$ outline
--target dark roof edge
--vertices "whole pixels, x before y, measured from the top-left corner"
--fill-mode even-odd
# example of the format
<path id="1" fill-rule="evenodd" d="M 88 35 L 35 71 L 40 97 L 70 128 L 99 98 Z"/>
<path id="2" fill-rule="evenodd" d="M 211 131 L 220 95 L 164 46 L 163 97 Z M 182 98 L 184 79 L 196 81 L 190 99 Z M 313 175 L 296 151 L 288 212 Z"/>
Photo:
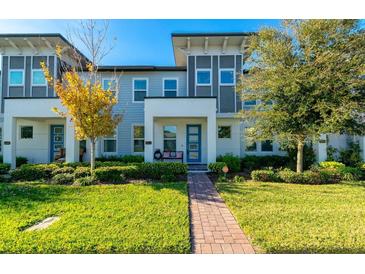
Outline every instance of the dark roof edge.
<path id="1" fill-rule="evenodd" d="M 88 62 L 90 62 L 90 61 L 77 47 L 67 40 L 64 36 L 59 33 L 25 33 L 27 34 L 21 33 L 1 33 L 0 35 L 0 39 L 1 37 L 18 38 L 23 37 L 27 38 L 36 37 L 34 38 L 41 37 L 50 37 L 59 38 L 63 41 L 73 49 Z"/>
<path id="2" fill-rule="evenodd" d="M 201 37 L 206 36 L 210 37 L 217 36 L 250 36 L 258 34 L 255 32 L 220 32 L 222 33 L 216 32 L 218 33 L 172 33 L 171 36 L 174 37 L 184 37 L 188 36 L 193 37 Z"/>
<path id="3" fill-rule="evenodd" d="M 184 66 L 99 66 L 97 70 L 101 72 L 106 71 L 185 71 L 188 69 Z"/>

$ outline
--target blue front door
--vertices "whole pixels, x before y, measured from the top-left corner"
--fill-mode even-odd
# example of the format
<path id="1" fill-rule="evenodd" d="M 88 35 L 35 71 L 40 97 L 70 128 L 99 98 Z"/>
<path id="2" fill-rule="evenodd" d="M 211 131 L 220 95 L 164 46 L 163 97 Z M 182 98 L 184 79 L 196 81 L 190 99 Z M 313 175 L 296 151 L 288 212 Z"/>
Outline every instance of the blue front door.
<path id="1" fill-rule="evenodd" d="M 52 163 L 55 159 L 55 156 L 59 154 L 61 148 L 64 148 L 64 126 L 62 125 L 51 125 L 50 132 L 51 132 L 50 137 L 51 138 L 50 143 L 51 144 L 50 149 L 50 160 Z"/>
<path id="2" fill-rule="evenodd" d="M 201 162 L 201 125 L 187 125 L 187 158 L 186 158 L 188 163 L 192 163 L 197 162 L 195 163 Z"/>

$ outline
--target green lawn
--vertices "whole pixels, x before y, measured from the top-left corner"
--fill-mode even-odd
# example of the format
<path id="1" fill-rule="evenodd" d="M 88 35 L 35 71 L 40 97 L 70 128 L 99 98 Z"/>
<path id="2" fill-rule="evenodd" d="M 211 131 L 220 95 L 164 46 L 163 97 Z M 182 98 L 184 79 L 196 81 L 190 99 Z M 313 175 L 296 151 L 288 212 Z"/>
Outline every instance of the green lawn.
<path id="1" fill-rule="evenodd" d="M 61 186 L 30 183 L 4 184 L 0 183 L 0 253 L 190 253 L 187 187 L 185 183 L 107 185 L 84 187 Z M 62 217 L 45 230 L 32 232 L 24 231 L 25 228 L 46 218 L 54 215 Z"/>
<path id="2" fill-rule="evenodd" d="M 218 190 L 235 216 L 244 231 L 261 251 L 268 253 L 365 253 L 365 182 L 330 185 L 299 185 L 279 183 L 268 183 L 247 182 L 238 184 L 226 183 L 217 183 Z"/>

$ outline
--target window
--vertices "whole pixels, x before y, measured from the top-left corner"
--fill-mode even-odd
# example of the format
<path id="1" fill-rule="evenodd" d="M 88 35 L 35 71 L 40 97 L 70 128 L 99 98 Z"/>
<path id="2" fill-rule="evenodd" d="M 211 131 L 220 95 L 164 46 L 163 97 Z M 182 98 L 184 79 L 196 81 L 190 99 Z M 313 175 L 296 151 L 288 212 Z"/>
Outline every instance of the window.
<path id="1" fill-rule="evenodd" d="M 21 135 L 21 139 L 32 139 L 33 137 L 33 127 L 31 126 L 21 126 L 21 131 L 20 129 Z"/>
<path id="2" fill-rule="evenodd" d="M 225 138 L 231 138 L 231 127 L 229 126 L 219 126 L 218 129 L 218 138 L 222 139 Z"/>
<path id="3" fill-rule="evenodd" d="M 221 69 L 220 72 L 220 85 L 234 85 L 235 83 L 235 76 L 234 69 Z"/>
<path id="4" fill-rule="evenodd" d="M 163 80 L 163 84 L 164 96 L 167 97 L 176 97 L 177 95 L 177 79 L 165 79 Z"/>
<path id="5" fill-rule="evenodd" d="M 211 85 L 211 70 L 207 69 L 197 69 L 196 74 L 196 84 L 199 85 Z"/>
<path id="6" fill-rule="evenodd" d="M 117 87 L 117 85 L 116 80 L 108 79 L 103 79 L 102 82 L 102 88 L 105 90 L 116 91 Z"/>
<path id="7" fill-rule="evenodd" d="M 244 105 L 247 106 L 252 106 L 256 105 L 256 100 L 250 100 L 248 101 L 244 101 Z"/>
<path id="8" fill-rule="evenodd" d="M 266 141 L 262 141 L 261 144 L 261 151 L 266 152 L 272 152 L 273 150 L 273 142 L 270 140 L 264 140 Z"/>
<path id="9" fill-rule="evenodd" d="M 144 101 L 144 97 L 147 96 L 147 92 L 148 86 L 147 79 L 134 79 L 133 82 L 133 102 L 142 102 Z"/>
<path id="10" fill-rule="evenodd" d="M 164 141 L 164 151 L 176 151 L 176 126 L 165 126 L 163 127 Z"/>
<path id="11" fill-rule="evenodd" d="M 246 128 L 245 131 L 245 151 L 249 152 L 256 151 L 257 151 L 257 142 L 251 137 L 252 131 L 254 129 L 250 128 Z"/>
<path id="12" fill-rule="evenodd" d="M 12 86 L 20 86 L 24 85 L 24 70 L 19 70 L 19 69 L 17 70 L 10 70 L 9 73 L 9 85 Z"/>
<path id="13" fill-rule="evenodd" d="M 37 70 L 32 70 L 32 85 L 35 86 L 45 86 L 46 84 L 46 80 L 43 71 L 39 69 L 35 69 Z"/>
<path id="14" fill-rule="evenodd" d="M 116 153 L 117 150 L 116 145 L 116 133 L 113 133 L 115 134 L 109 136 L 105 136 L 103 139 L 103 149 L 104 153 Z"/>
<path id="15" fill-rule="evenodd" d="M 144 152 L 144 126 L 135 126 L 137 125 L 133 126 L 133 152 L 137 153 L 138 152 Z"/>

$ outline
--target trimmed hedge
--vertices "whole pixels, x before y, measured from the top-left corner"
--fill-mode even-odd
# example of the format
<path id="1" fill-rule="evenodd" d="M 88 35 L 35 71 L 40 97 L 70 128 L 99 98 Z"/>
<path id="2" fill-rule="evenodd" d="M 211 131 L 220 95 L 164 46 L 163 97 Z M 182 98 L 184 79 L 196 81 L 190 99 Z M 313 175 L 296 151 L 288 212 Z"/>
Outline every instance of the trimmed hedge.
<path id="1" fill-rule="evenodd" d="M 216 162 L 214 163 L 210 163 L 208 166 L 209 170 L 212 172 L 220 174 L 223 173 L 223 170 L 222 170 L 226 165 L 227 167 L 226 163 L 222 162 Z"/>
<path id="2" fill-rule="evenodd" d="M 52 171 L 52 176 L 54 176 L 58 174 L 73 174 L 75 170 L 73 169 L 75 168 L 69 167 L 61 167 L 59 168 L 58 168 Z"/>
<path id="3" fill-rule="evenodd" d="M 134 178 L 138 177 L 139 170 L 138 170 L 137 166 L 117 166 L 113 167 L 104 167 L 98 168 L 94 170 L 94 175 L 96 179 L 97 180 L 101 182 L 108 183 L 124 183 L 126 178 Z"/>
<path id="4" fill-rule="evenodd" d="M 345 181 L 354 181 L 362 179 L 364 177 L 364 173 L 362 169 L 355 167 L 351 167 L 345 166 L 343 167 L 337 169 L 337 170 L 341 176 L 341 179 Z"/>
<path id="5" fill-rule="evenodd" d="M 74 172 L 74 177 L 75 179 L 91 176 L 91 172 L 89 167 L 77 167 Z"/>
<path id="6" fill-rule="evenodd" d="M 276 173 L 272 170 L 255 170 L 251 172 L 251 177 L 254 181 L 267 182 L 274 182 L 278 181 L 278 178 Z"/>
<path id="7" fill-rule="evenodd" d="M 22 180 L 26 181 L 43 180 L 47 180 L 51 178 L 52 176 L 52 172 L 57 169 L 58 169 L 58 166 L 54 164 L 25 164 L 20 167 L 14 170 L 10 171 L 11 179 L 17 181 Z"/>
<path id="8" fill-rule="evenodd" d="M 74 179 L 74 178 L 73 174 L 67 173 L 59 173 L 61 174 L 57 174 L 51 179 L 51 183 L 53 184 L 64 185 L 69 185 L 73 183 Z"/>
<path id="9" fill-rule="evenodd" d="M 289 157 L 285 156 L 271 155 L 266 156 L 262 156 L 248 155 L 241 159 L 241 169 L 256 170 L 266 167 L 279 168 L 287 167 L 290 161 Z"/>
<path id="10" fill-rule="evenodd" d="M 226 155 L 221 155 L 217 157 L 216 161 L 219 162 L 225 162 L 229 170 L 229 172 L 239 172 L 240 170 L 241 161 L 239 157 L 232 154 L 224 154 Z"/>
<path id="11" fill-rule="evenodd" d="M 336 172 L 332 171 L 321 171 L 317 172 L 311 171 L 304 171 L 303 173 L 299 173 L 289 170 L 282 170 L 284 171 L 279 171 L 278 174 L 279 178 L 284 182 L 288 183 L 301 184 L 327 184 L 338 183 L 341 179 L 340 175 Z"/>
<path id="12" fill-rule="evenodd" d="M 85 177 L 81 177 L 75 180 L 73 184 L 73 186 L 88 186 L 97 184 L 97 182 L 98 182 L 94 176 L 89 176 Z"/>
<path id="13" fill-rule="evenodd" d="M 144 162 L 144 157 L 140 155 L 126 155 L 122 156 L 116 156 L 100 157 L 96 158 L 96 161 L 103 162 L 114 162 L 133 163 L 140 163 Z"/>
<path id="14" fill-rule="evenodd" d="M 7 174 L 9 172 L 10 168 L 10 164 L 4 163 L 0 163 L 0 174 Z"/>

